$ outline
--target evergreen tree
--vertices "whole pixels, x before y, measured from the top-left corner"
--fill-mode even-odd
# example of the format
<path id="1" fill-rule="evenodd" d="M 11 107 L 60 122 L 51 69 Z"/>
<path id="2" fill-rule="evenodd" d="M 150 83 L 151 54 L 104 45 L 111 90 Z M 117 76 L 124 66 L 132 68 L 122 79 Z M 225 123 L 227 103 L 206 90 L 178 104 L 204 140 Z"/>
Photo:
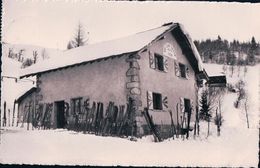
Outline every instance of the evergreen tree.
<path id="1" fill-rule="evenodd" d="M 74 48 L 72 42 L 73 41 L 69 41 L 67 45 L 67 49 L 71 49 Z"/>
<path id="2" fill-rule="evenodd" d="M 200 108 L 201 106 L 200 113 L 200 119 L 207 121 L 210 121 L 212 116 L 210 112 L 211 110 L 211 104 L 208 97 L 208 92 L 209 91 L 206 90 L 202 91 L 200 102 Z"/>
<path id="3" fill-rule="evenodd" d="M 78 25 L 75 33 L 73 39 L 68 42 L 67 49 L 70 49 L 82 46 L 87 44 L 88 40 L 88 37 L 87 37 L 83 26 L 80 22 Z"/>
<path id="4" fill-rule="evenodd" d="M 252 37 L 251 42 L 251 43 L 248 55 L 248 63 L 252 65 L 256 64 L 255 63 L 255 55 L 257 48 L 257 44 L 254 37 Z"/>

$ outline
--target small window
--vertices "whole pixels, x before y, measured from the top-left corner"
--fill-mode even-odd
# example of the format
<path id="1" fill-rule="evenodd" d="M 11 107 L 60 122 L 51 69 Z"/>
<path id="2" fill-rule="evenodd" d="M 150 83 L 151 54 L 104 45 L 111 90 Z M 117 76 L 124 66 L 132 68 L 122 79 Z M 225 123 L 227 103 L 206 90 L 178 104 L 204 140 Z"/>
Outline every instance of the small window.
<path id="1" fill-rule="evenodd" d="M 185 112 L 189 112 L 190 110 L 190 106 L 191 108 L 190 104 L 190 100 L 185 98 L 184 100 L 184 104 Z"/>
<path id="2" fill-rule="evenodd" d="M 153 109 L 158 110 L 162 110 L 162 95 L 158 93 L 153 93 Z"/>
<path id="3" fill-rule="evenodd" d="M 164 63 L 163 56 L 159 55 L 160 54 L 156 54 L 154 55 L 155 61 L 155 69 L 162 71 L 164 71 Z"/>
<path id="4" fill-rule="evenodd" d="M 184 64 L 179 63 L 180 72 L 180 76 L 184 78 L 186 78 L 186 68 Z"/>
<path id="5" fill-rule="evenodd" d="M 73 99 L 72 100 L 72 114 L 79 114 L 81 111 L 81 102 L 82 98 L 75 98 Z"/>
<path id="6" fill-rule="evenodd" d="M 130 62 L 130 66 L 132 69 L 133 65 L 133 62 Z"/>

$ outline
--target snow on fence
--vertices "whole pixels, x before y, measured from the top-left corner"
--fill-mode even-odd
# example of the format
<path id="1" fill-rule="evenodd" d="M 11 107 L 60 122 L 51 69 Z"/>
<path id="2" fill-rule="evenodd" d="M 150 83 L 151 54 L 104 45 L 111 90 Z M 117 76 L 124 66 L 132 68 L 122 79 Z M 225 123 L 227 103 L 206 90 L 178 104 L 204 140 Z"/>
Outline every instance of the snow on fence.
<path id="1" fill-rule="evenodd" d="M 78 132 L 82 131 L 84 133 L 94 134 L 104 136 L 133 137 L 137 137 L 137 126 L 133 114 L 129 105 L 117 105 L 113 102 L 109 102 L 106 108 L 103 102 L 93 102 L 91 107 L 89 103 L 89 99 L 86 99 L 83 104 L 79 104 L 73 107 L 65 101 L 63 106 L 64 110 L 63 116 L 58 116 L 64 118 L 64 126 L 60 128 L 65 128 L 69 130 L 73 130 Z M 57 108 L 55 112 L 55 103 L 45 103 L 36 105 L 28 103 L 17 115 L 17 120 L 16 127 L 20 122 L 19 126 L 27 128 L 27 130 L 32 129 L 44 129 L 59 128 L 56 122 L 57 118 Z M 186 138 L 190 137 L 189 136 L 190 124 L 190 115 L 187 115 L 188 118 L 180 115 L 180 122 L 174 123 L 173 120 L 173 115 L 172 110 L 169 110 L 169 117 L 171 117 L 171 125 L 158 124 L 154 124 L 153 119 L 148 110 L 144 108 L 142 114 L 146 122 L 146 135 L 152 134 L 156 142 L 161 141 L 170 137 L 174 138 L 175 135 L 178 139 L 180 134 L 184 140 L 186 133 Z M 195 130 L 194 136 L 199 133 L 198 128 L 196 131 L 196 125 L 198 125 L 197 119 L 194 126 Z M 178 116 L 178 104 L 176 108 Z M 195 110 L 191 109 L 190 113 Z M 2 126 L 6 126 L 5 124 Z"/>

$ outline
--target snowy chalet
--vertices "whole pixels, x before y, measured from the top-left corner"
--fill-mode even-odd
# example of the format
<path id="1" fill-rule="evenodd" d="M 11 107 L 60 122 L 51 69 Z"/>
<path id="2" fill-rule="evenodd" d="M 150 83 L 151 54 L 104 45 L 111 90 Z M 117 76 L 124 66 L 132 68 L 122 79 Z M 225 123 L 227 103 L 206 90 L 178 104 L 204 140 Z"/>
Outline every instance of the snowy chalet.
<path id="1" fill-rule="evenodd" d="M 70 128 L 71 125 L 77 125 L 76 129 L 91 130 L 98 133 L 119 134 L 123 131 L 125 125 L 132 125 L 130 132 L 136 136 L 140 136 L 151 133 L 149 124 L 147 120 L 152 120 L 153 124 L 160 128 L 161 134 L 169 132 L 170 127 L 178 124 L 182 121 L 187 122 L 187 117 L 189 109 L 191 109 L 190 121 L 194 121 L 195 117 L 195 110 L 198 105 L 198 90 L 202 79 L 207 79 L 208 77 L 202 66 L 202 62 L 199 54 L 191 39 L 180 23 L 168 23 L 159 27 L 119 39 L 88 45 L 65 51 L 64 52 L 61 60 L 55 60 L 51 58 L 47 61 L 37 65 L 24 69 L 20 77 L 23 78 L 36 75 L 37 79 L 37 86 L 35 99 L 31 102 L 34 106 L 31 112 L 27 110 L 20 111 L 24 116 L 33 115 L 36 121 L 32 120 L 35 125 L 40 124 L 40 126 L 47 122 L 46 127 L 53 128 Z M 149 118 L 145 117 L 144 109 L 149 112 Z M 25 106 L 22 102 L 19 106 Z M 172 110 L 172 116 L 168 113 Z M 112 122 L 108 130 L 109 122 Z M 82 127 L 81 123 L 85 123 Z"/>

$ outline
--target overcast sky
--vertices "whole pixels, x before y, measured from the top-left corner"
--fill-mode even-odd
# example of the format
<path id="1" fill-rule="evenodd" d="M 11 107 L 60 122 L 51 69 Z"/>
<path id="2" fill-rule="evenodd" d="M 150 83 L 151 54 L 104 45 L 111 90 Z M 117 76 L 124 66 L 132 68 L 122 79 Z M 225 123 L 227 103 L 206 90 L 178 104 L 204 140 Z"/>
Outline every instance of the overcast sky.
<path id="1" fill-rule="evenodd" d="M 89 37 L 91 43 L 112 39 L 124 36 L 156 27 L 168 22 L 178 22 L 182 23 L 193 39 L 204 39 L 208 38 L 215 39 L 219 35 L 224 39 L 233 40 L 234 38 L 243 41 L 249 41 L 253 35 L 257 39 L 255 40 L 260 41 L 260 4 L 240 3 L 195 2 L 101 2 L 91 1 L 91 2 L 72 0 L 43 1 L 39 0 L 4 0 L 3 5 L 3 30 L 2 35 L 3 41 L 18 44 L 29 44 L 42 46 L 52 48 L 56 48 L 65 49 L 68 42 L 71 38 L 79 21 L 84 25 L 86 30 L 90 33 Z"/>

